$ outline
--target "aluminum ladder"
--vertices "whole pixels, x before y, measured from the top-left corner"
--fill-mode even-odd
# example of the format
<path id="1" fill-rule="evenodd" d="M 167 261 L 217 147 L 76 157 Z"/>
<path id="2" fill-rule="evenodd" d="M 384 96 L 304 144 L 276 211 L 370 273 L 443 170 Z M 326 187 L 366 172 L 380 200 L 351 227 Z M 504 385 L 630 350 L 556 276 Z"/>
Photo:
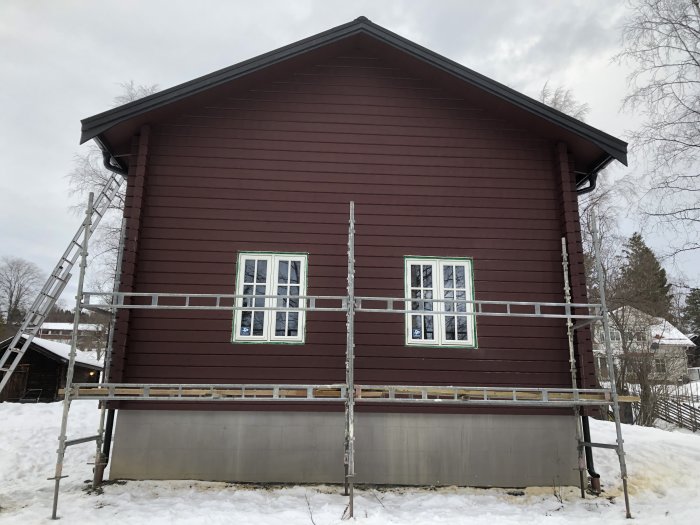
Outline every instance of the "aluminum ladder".
<path id="1" fill-rule="evenodd" d="M 18 331 L 5 352 L 0 359 L 0 393 L 2 392 L 35 336 L 72 276 L 71 271 L 81 253 L 83 239 L 91 237 L 105 213 L 117 194 L 124 180 L 121 174 L 113 172 L 95 201 L 90 221 L 83 221 L 80 227 L 52 272 L 24 318 Z M 89 229 L 86 236 L 86 223 Z"/>

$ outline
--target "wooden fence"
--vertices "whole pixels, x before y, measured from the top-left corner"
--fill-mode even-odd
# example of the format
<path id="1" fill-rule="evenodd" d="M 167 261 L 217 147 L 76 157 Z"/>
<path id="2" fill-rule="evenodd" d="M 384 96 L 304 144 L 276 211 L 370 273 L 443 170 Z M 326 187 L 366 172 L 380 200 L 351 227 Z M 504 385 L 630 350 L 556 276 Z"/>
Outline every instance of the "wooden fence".
<path id="1" fill-rule="evenodd" d="M 657 401 L 657 417 L 663 420 L 694 432 L 700 430 L 700 409 L 697 408 L 681 399 L 672 397 L 660 397 Z"/>

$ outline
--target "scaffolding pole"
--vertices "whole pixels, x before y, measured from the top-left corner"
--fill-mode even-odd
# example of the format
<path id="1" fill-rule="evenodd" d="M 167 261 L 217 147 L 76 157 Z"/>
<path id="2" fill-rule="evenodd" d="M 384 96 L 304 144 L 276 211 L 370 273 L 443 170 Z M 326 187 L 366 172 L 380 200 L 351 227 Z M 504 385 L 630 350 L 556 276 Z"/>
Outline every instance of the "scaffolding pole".
<path id="1" fill-rule="evenodd" d="M 348 247 L 348 257 L 346 331 L 346 391 L 345 416 L 345 452 L 344 456 L 345 476 L 344 484 L 345 488 L 345 494 L 349 497 L 348 506 L 344 518 L 348 519 L 354 517 L 354 477 L 355 473 L 354 454 L 354 412 L 355 396 L 354 373 L 354 325 L 355 303 L 354 290 L 355 268 L 355 249 L 354 245 L 355 225 L 354 202 L 351 200 L 349 214 Z"/>
<path id="2" fill-rule="evenodd" d="M 106 403 L 104 401 L 100 403 L 100 413 L 97 434 L 95 459 L 92 486 L 93 490 L 97 488 L 102 482 L 105 469 L 108 461 L 108 457 L 103 451 L 106 413 L 107 412 Z M 107 343 L 104 356 L 104 364 L 102 377 L 103 382 L 108 382 L 110 372 L 114 333 L 117 315 L 117 309 L 111 311 Z M 113 292 L 118 292 L 120 288 L 122 261 L 126 230 L 126 219 L 124 216 L 121 223 L 120 236 L 113 286 Z"/>
<path id="3" fill-rule="evenodd" d="M 57 510 L 60 482 L 62 478 L 67 477 L 62 475 L 63 464 L 66 447 L 72 444 L 89 441 L 97 438 L 95 436 L 78 440 L 72 440 L 72 443 L 67 440 L 67 430 L 68 418 L 71 400 L 70 392 L 73 380 L 79 330 L 80 316 L 85 273 L 87 265 L 88 245 L 93 207 L 94 194 L 90 192 L 84 223 L 84 235 L 80 257 L 80 268 L 74 315 L 70 354 L 67 369 L 64 400 L 60 434 L 58 438 L 59 443 L 54 477 L 49 479 L 54 481 L 54 490 L 52 512 L 52 519 L 57 519 Z"/>
<path id="4" fill-rule="evenodd" d="M 584 443 L 580 409 L 578 406 L 574 406 L 573 411 L 576 427 L 579 479 L 581 497 L 585 499 L 585 490 L 586 486 L 585 477 L 585 467 L 586 469 L 583 441 Z M 567 317 L 566 323 L 569 354 L 569 359 L 572 389 L 577 389 L 577 370 L 575 358 L 574 337 L 574 326 L 571 317 Z M 562 247 L 562 262 L 564 281 L 564 292 L 566 304 L 570 305 L 572 301 L 572 297 L 569 274 L 569 262 L 568 253 L 566 245 L 566 237 L 562 237 L 561 241 Z"/>
<path id="5" fill-rule="evenodd" d="M 108 294 L 83 292 L 93 197 L 91 193 L 84 227 L 86 234 L 81 250 L 81 263 L 72 342 L 68 368 L 56 470 L 53 509 L 55 520 L 65 447 L 94 440 L 103 443 L 104 423 L 104 403 L 110 400 L 207 401 L 327 401 L 345 402 L 345 494 L 350 496 L 344 519 L 354 516 L 354 409 L 356 402 L 372 403 L 451 404 L 482 406 L 486 405 L 507 406 L 573 407 L 613 405 L 618 444 L 587 443 L 576 431 L 580 447 L 587 446 L 617 449 L 625 498 L 627 517 L 631 517 L 627 485 L 627 474 L 619 414 L 619 403 L 635 401 L 628 396 L 618 397 L 615 385 L 605 293 L 600 260 L 600 243 L 594 217 L 594 249 L 601 296 L 600 304 L 572 304 L 565 239 L 561 240 L 566 303 L 494 301 L 471 301 L 443 299 L 423 300 L 432 303 L 471 303 L 475 308 L 464 315 L 483 316 L 533 317 L 566 320 L 571 368 L 572 388 L 463 387 L 447 386 L 356 385 L 354 379 L 354 312 L 368 312 L 401 314 L 417 312 L 405 307 L 410 298 L 355 297 L 355 223 L 354 202 L 350 203 L 348 246 L 348 270 L 347 297 L 300 296 L 299 308 L 277 307 L 248 308 L 254 310 L 347 312 L 346 383 L 332 385 L 230 384 L 226 385 L 182 384 L 72 384 L 81 308 L 115 311 L 122 308 L 157 309 L 236 310 L 235 299 L 242 296 L 222 294 L 134 293 L 115 292 Z M 599 320 L 603 321 L 611 380 L 611 390 L 578 388 L 572 335 L 577 328 Z M 76 399 L 97 399 L 103 403 L 98 435 L 70 440 L 65 439 L 70 402 Z M 109 298 L 108 304 L 98 305 L 91 302 L 96 297 Z M 107 371 L 111 352 L 108 346 Z M 574 309 L 580 309 L 588 313 L 574 313 Z M 327 306 L 318 302 L 336 303 Z M 435 316 L 443 313 L 430 310 Z M 582 321 L 573 325 L 573 319 Z"/>
<path id="6" fill-rule="evenodd" d="M 598 230 L 595 208 L 591 208 L 591 218 L 595 264 L 602 312 L 602 318 L 607 361 L 614 418 L 616 430 L 616 449 L 619 460 L 620 470 L 623 488 L 626 512 L 626 518 L 632 518 L 628 490 L 628 480 L 621 426 L 618 395 L 617 391 L 610 333 L 609 318 L 606 301 L 605 282 L 601 260 L 601 243 Z"/>

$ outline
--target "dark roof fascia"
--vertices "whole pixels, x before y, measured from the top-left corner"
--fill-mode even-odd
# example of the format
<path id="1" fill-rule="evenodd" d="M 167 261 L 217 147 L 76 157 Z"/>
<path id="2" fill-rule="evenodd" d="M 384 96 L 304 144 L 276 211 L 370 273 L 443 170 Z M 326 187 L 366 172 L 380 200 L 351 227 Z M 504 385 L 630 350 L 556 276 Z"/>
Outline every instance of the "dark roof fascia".
<path id="1" fill-rule="evenodd" d="M 218 86 L 272 65 L 361 32 L 363 27 L 356 20 L 299 41 L 181 84 L 82 120 L 81 144 L 105 131 L 114 125 L 128 119 Z"/>
<path id="2" fill-rule="evenodd" d="M 402 37 L 382 27 L 367 21 L 370 26 L 370 33 L 389 44 L 422 60 L 437 68 L 447 72 L 458 78 L 474 85 L 489 93 L 589 140 L 608 153 L 612 159 L 618 160 L 627 166 L 627 143 L 621 140 L 538 101 L 462 65 Z"/>
<path id="3" fill-rule="evenodd" d="M 312 50 L 356 34 L 367 34 L 386 44 L 410 55 L 475 86 L 524 110 L 588 140 L 595 144 L 608 154 L 610 160 L 615 159 L 627 166 L 627 143 L 493 80 L 373 23 L 363 16 L 353 21 L 272 51 L 127 104 L 82 120 L 81 143 L 99 135 L 113 126 L 128 119 L 215 87 Z"/>

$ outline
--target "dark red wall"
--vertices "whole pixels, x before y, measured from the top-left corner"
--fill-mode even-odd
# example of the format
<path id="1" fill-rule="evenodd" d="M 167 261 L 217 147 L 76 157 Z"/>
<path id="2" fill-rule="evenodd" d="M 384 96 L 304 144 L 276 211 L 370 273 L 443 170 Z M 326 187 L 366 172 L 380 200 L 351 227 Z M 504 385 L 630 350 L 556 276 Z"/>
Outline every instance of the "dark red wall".
<path id="1" fill-rule="evenodd" d="M 371 296 L 404 296 L 403 259 L 405 255 L 473 257 L 476 299 L 564 302 L 560 240 L 577 212 L 572 177 L 562 177 L 562 146 L 539 138 L 533 130 L 519 129 L 491 111 L 367 53 L 349 53 L 253 89 L 210 101 L 209 106 L 150 125 L 134 141 L 127 203 L 128 239 L 123 290 L 151 292 L 234 293 L 236 254 L 242 250 L 309 252 L 309 295 L 342 295 L 346 294 L 348 201 L 356 201 L 356 294 Z M 232 314 L 225 312 L 134 311 L 121 314 L 112 380 L 135 382 L 279 383 L 284 382 L 332 383 L 344 381 L 345 318 L 343 313 L 309 313 L 304 346 L 231 344 Z M 478 349 L 405 347 L 403 315 L 359 313 L 356 319 L 356 379 L 357 383 L 460 385 L 570 386 L 567 339 L 563 320 L 478 317 Z M 580 237 L 569 242 L 574 262 L 581 261 Z M 591 343 L 580 342 L 585 360 Z"/>

